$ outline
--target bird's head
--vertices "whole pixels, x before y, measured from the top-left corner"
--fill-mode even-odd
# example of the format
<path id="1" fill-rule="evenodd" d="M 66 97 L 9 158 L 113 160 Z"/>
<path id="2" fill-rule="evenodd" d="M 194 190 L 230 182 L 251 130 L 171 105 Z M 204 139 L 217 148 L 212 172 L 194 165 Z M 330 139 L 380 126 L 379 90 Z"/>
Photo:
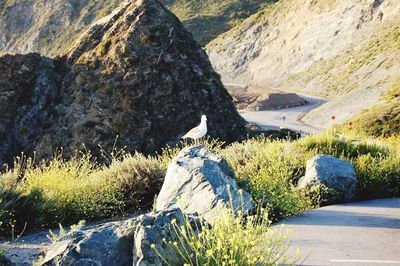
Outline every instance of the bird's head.
<path id="1" fill-rule="evenodd" d="M 206 115 L 202 115 L 201 119 L 202 123 L 203 121 L 206 122 L 207 120 L 207 119 Z"/>

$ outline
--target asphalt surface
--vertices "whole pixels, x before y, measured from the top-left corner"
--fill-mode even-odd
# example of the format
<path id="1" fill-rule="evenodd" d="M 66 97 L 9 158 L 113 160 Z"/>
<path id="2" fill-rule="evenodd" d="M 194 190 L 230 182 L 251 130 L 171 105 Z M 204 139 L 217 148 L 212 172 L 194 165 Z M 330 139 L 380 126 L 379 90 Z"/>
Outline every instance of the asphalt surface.
<path id="1" fill-rule="evenodd" d="M 244 119 L 251 123 L 257 124 L 260 127 L 266 130 L 284 128 L 288 128 L 294 130 L 303 132 L 307 134 L 316 134 L 321 132 L 324 128 L 317 128 L 307 124 L 300 120 L 304 115 L 314 109 L 326 102 L 324 99 L 302 94 L 296 93 L 301 97 L 307 100 L 309 103 L 305 105 L 295 107 L 283 108 L 278 110 L 268 111 L 238 111 Z"/>
<path id="2" fill-rule="evenodd" d="M 302 259 L 307 258 L 298 265 L 370 265 L 374 266 L 379 265 L 400 265 L 400 198 L 396 199 L 386 199 L 329 206 L 307 212 L 295 217 L 292 217 L 282 221 L 287 227 L 293 229 L 291 236 L 292 242 L 288 254 L 295 254 L 295 249 L 300 248 Z"/>

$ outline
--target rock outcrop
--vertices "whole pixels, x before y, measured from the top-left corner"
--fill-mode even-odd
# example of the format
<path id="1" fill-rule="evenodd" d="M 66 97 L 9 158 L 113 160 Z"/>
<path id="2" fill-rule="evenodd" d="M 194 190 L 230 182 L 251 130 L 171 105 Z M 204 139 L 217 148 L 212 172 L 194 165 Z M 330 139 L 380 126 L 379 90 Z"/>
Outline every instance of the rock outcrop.
<path id="1" fill-rule="evenodd" d="M 14 156 L 23 151 L 31 152 L 34 148 L 39 151 L 40 155 L 46 154 L 50 156 L 53 152 L 46 142 L 47 137 L 44 137 L 45 132 L 57 121 L 57 106 L 60 106 L 61 96 L 61 81 L 65 73 L 63 60 L 54 60 L 35 54 L 30 54 L 26 55 L 6 56 L 0 58 L 0 165 L 6 162 L 10 162 Z"/>
<path id="2" fill-rule="evenodd" d="M 349 201 L 354 199 L 357 187 L 357 180 L 355 171 L 353 166 L 348 162 L 329 155 L 319 155 L 307 161 L 306 174 L 299 180 L 298 187 L 303 188 L 323 185 L 330 189 L 333 189 L 340 194 L 340 200 Z"/>
<path id="3" fill-rule="evenodd" d="M 9 162 L 13 156 L 22 151 L 31 152 L 36 150 L 39 158 L 48 156 L 57 148 L 63 147 L 66 155 L 78 150 L 85 144 L 88 149 L 93 150 L 100 144 L 106 149 L 110 150 L 117 135 L 119 138 L 119 145 L 146 153 L 154 152 L 166 144 L 176 143 L 185 132 L 197 124 L 202 114 L 206 114 L 208 118 L 210 136 L 228 141 L 233 141 L 245 136 L 244 122 L 237 112 L 231 98 L 224 88 L 218 76 L 212 68 L 205 53 L 174 15 L 156 0 L 140 0 L 127 2 L 109 16 L 92 26 L 68 51 L 63 58 L 51 59 L 34 54 L 27 55 L 7 56 L 0 58 L 0 100 L 4 109 L 0 123 L 0 163 Z"/>
<path id="4" fill-rule="evenodd" d="M 46 249 L 44 258 L 40 261 L 41 265 L 55 266 L 58 265 L 95 265 L 99 266 L 114 265 L 132 265 L 132 261 L 133 253 L 132 254 L 135 228 L 135 219 L 127 219 L 127 220 L 116 222 L 110 222 L 86 228 L 79 231 L 54 243 Z"/>
<path id="5" fill-rule="evenodd" d="M 86 265 L 109 266 L 123 266 L 127 265 L 142 266 L 150 266 L 148 265 L 160 266 L 165 265 L 160 257 L 150 245 L 155 244 L 157 248 L 157 252 L 160 252 L 174 264 L 171 265 L 183 265 L 184 262 L 176 255 L 176 251 L 168 244 L 161 240 L 166 239 L 173 241 L 177 240 L 171 226 L 173 221 L 179 226 L 184 225 L 188 222 L 191 223 L 193 228 L 200 227 L 204 223 L 194 216 L 184 216 L 181 210 L 175 209 L 163 212 L 143 214 L 138 217 L 116 222 L 109 222 L 85 228 L 52 244 L 44 251 L 45 255 L 40 261 L 40 265 L 54 266 L 63 265 Z"/>
<path id="6" fill-rule="evenodd" d="M 202 146 L 184 148 L 175 159 L 169 165 L 163 186 L 157 198 L 156 211 L 163 211 L 175 208 L 180 208 L 184 213 L 193 214 L 197 213 L 203 217 L 208 221 L 211 221 L 220 215 L 221 208 L 233 208 L 247 213 L 251 212 L 254 207 L 252 203 L 250 195 L 245 191 L 240 192 L 235 180 L 233 171 L 225 159 Z"/>
<path id="7" fill-rule="evenodd" d="M 178 227 L 187 225 L 189 223 L 192 228 L 200 228 L 205 225 L 205 221 L 194 215 L 184 215 L 180 209 L 174 209 L 166 211 L 154 213 L 149 213 L 138 217 L 136 221 L 136 227 L 133 254 L 133 265 L 142 266 L 148 266 L 152 265 L 159 266 L 165 265 L 160 257 L 156 252 L 163 254 L 163 258 L 168 258 L 170 265 L 183 265 L 185 262 L 177 254 L 170 244 L 165 243 L 162 239 L 167 239 L 172 242 L 175 241 L 179 241 L 176 237 L 173 227 Z M 157 252 L 150 245 L 154 244 L 157 250 Z"/>

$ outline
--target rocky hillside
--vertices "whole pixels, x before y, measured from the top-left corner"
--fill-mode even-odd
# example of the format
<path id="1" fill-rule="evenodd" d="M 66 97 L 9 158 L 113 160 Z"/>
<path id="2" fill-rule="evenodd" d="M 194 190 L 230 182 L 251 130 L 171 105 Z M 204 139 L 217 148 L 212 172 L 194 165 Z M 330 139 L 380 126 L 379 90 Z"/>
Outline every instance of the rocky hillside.
<path id="1" fill-rule="evenodd" d="M 175 16 L 156 0 L 142 0 L 134 2 L 129 1 L 111 15 L 103 19 L 89 29 L 68 51 L 64 57 L 51 59 L 35 54 L 0 57 L 0 98 L 2 110 L 0 124 L 0 163 L 7 162 L 15 155 L 22 151 L 30 152 L 36 149 L 38 158 L 48 156 L 58 147 L 66 147 L 67 154 L 82 148 L 83 143 L 90 150 L 96 149 L 99 143 L 107 150 L 110 150 L 117 135 L 119 136 L 119 146 L 127 146 L 129 150 L 138 150 L 147 153 L 153 152 L 168 143 L 175 143 L 188 130 L 198 124 L 201 114 L 207 114 L 210 135 L 229 141 L 235 140 L 244 136 L 244 123 L 237 112 L 229 95 L 223 87 L 218 75 L 213 70 L 205 53 Z"/>
<path id="2" fill-rule="evenodd" d="M 193 0 L 162 0 L 162 2 L 168 6 L 173 13 L 177 15 L 194 37 L 201 45 L 205 45 L 222 33 L 227 31 L 242 21 L 246 18 L 260 10 L 263 7 L 278 0 Z"/>
<path id="3" fill-rule="evenodd" d="M 223 80 L 233 83 L 250 84 L 266 87 L 277 87 L 326 97 L 330 99 L 329 103 L 304 118 L 306 122 L 320 126 L 329 126 L 331 114 L 337 116 L 336 122 L 345 121 L 363 109 L 378 103 L 382 91 L 391 85 L 400 75 L 398 70 L 400 66 L 400 2 L 395 0 L 357 0 L 353 1 L 335 0 L 309 0 L 305 1 L 283 0 L 266 8 L 210 43 L 206 49 L 215 68 L 222 76 Z"/>
<path id="4" fill-rule="evenodd" d="M 123 0 L 26 0 L 20 1 L 0 0 L 0 52 L 7 53 L 7 52 L 18 53 L 38 52 L 45 55 L 52 56 L 58 55 L 71 45 L 74 39 L 87 29 L 95 21 L 109 14 L 123 2 Z M 164 4 L 182 20 L 184 24 L 193 34 L 195 39 L 203 46 L 221 33 L 228 30 L 241 21 L 257 11 L 269 1 L 261 0 L 209 0 L 205 1 L 191 0 L 161 0 Z"/>
<path id="5" fill-rule="evenodd" d="M 7 53 L 20 53 L 39 52 L 44 55 L 53 56 L 57 55 L 70 45 L 71 45 L 75 38 L 90 26 L 94 21 L 111 13 L 123 0 L 22 0 L 0 0 L 0 52 Z"/>

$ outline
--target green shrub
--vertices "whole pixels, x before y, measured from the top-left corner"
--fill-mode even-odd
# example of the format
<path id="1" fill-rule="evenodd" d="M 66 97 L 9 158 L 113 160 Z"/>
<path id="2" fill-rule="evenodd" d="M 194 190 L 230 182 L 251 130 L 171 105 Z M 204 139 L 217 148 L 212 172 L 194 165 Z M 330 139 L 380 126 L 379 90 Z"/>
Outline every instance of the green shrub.
<path id="1" fill-rule="evenodd" d="M 113 217 L 136 211 L 140 208 L 150 208 L 151 203 L 161 186 L 165 172 L 165 168 L 157 158 L 146 157 L 140 154 L 123 156 L 119 158 L 115 158 L 108 164 L 100 165 L 94 161 L 90 154 L 80 154 L 66 160 L 59 154 L 49 161 L 44 161 L 35 165 L 31 159 L 17 159 L 14 168 L 5 172 L 0 178 L 2 189 L 0 193 L 0 220 L 3 224 L 0 234 L 10 233 L 10 224 L 20 230 L 27 224 L 28 229 L 56 226 L 60 223 L 69 225 L 83 220 L 94 220 Z"/>
<path id="2" fill-rule="evenodd" d="M 17 186 L 16 181 L 18 177 L 13 173 L 9 172 L 8 174 L 2 177 L 0 175 L 0 235 L 10 234 L 10 236 L 15 233 L 15 230 L 19 231 L 19 227 L 15 228 L 16 226 L 16 217 L 24 213 L 28 206 L 27 199 L 20 194 L 17 190 Z M 5 182 L 6 179 L 9 182 Z"/>
<path id="3" fill-rule="evenodd" d="M 13 168 L 0 173 L 0 234 L 20 233 L 24 228 L 26 222 L 29 229 L 53 226 L 59 223 L 67 225 L 73 224 L 83 219 L 89 221 L 123 215 L 143 209 L 150 209 L 155 196 L 160 190 L 168 164 L 188 143 L 182 143 L 174 148 L 166 147 L 159 156 L 148 157 L 138 154 L 113 153 L 103 164 L 98 163 L 88 154 L 79 154 L 67 160 L 60 155 L 56 155 L 52 160 L 34 164 L 32 159 L 17 158 Z M 372 138 L 337 134 L 334 130 L 295 141 L 281 140 L 272 140 L 261 137 L 251 139 L 226 146 L 220 141 L 207 141 L 202 144 L 221 154 L 233 168 L 240 187 L 249 191 L 255 201 L 269 209 L 269 217 L 274 220 L 286 216 L 293 215 L 313 207 L 337 202 L 335 194 L 328 190 L 309 191 L 299 190 L 295 187 L 300 177 L 304 176 L 307 160 L 320 153 L 329 154 L 350 161 L 355 167 L 359 182 L 358 199 L 363 200 L 385 197 L 400 197 L 400 137 L 383 138 Z"/>
<path id="4" fill-rule="evenodd" d="M 149 209 L 151 206 L 155 196 L 160 191 L 166 171 L 166 164 L 161 163 L 159 159 L 152 157 L 147 157 L 138 153 L 134 155 L 126 154 L 119 160 L 114 160 L 109 167 L 105 167 L 100 171 L 96 173 L 96 176 L 102 180 L 116 180 L 115 185 L 116 189 L 122 194 L 122 198 L 124 213 L 129 212 L 136 211 L 140 209 Z"/>
<path id="5" fill-rule="evenodd" d="M 271 219 L 278 219 L 285 216 L 296 214 L 312 207 L 310 199 L 306 197 L 304 192 L 296 189 L 294 185 L 293 179 L 297 179 L 301 174 L 301 170 L 298 164 L 301 160 L 294 155 L 290 149 L 291 142 L 285 141 L 273 141 L 261 139 L 250 140 L 242 144 L 234 144 L 230 146 L 222 152 L 235 170 L 239 184 L 251 193 L 254 200 L 268 207 Z"/>
<path id="6" fill-rule="evenodd" d="M 295 141 L 273 141 L 262 138 L 251 139 L 241 143 L 235 143 L 220 151 L 222 155 L 226 158 L 235 171 L 239 185 L 248 190 L 256 200 L 270 207 L 270 217 L 274 219 L 295 214 L 310 208 L 339 202 L 337 195 L 331 190 L 323 189 L 316 191 L 300 191 L 294 188 L 300 177 L 304 175 L 307 160 L 318 154 L 326 154 L 350 161 L 356 169 L 359 180 L 359 189 L 358 198 L 364 200 L 382 197 L 389 197 L 400 196 L 398 190 L 400 183 L 398 176 L 400 164 L 399 154 L 400 150 L 398 138 L 394 137 L 390 139 L 379 139 L 355 136 L 341 135 L 334 131 L 328 131 L 319 135 L 311 136 Z M 374 188 L 379 183 L 382 190 Z"/>
<path id="7" fill-rule="evenodd" d="M 268 213 L 264 210 L 255 215 L 245 217 L 240 211 L 237 216 L 232 209 L 221 210 L 221 216 L 213 222 L 210 227 L 205 221 L 200 229 L 200 225 L 193 225 L 188 217 L 184 217 L 184 223 L 180 224 L 175 220 L 172 221 L 169 228 L 173 234 L 173 239 L 163 239 L 163 244 L 175 251 L 176 255 L 187 265 L 193 266 L 204 265 L 216 266 L 221 265 L 242 265 L 246 266 L 255 265 L 277 265 L 280 263 L 287 265 L 297 262 L 300 257 L 299 250 L 294 258 L 289 258 L 284 255 L 289 246 L 289 242 L 288 238 L 289 230 L 284 230 L 284 226 L 278 229 L 270 227 L 271 222 L 268 218 Z M 153 244 L 152 247 L 161 258 L 166 265 L 174 265 L 172 259 L 177 259 L 164 256 L 160 248 Z"/>
<path id="8" fill-rule="evenodd" d="M 367 109 L 358 114 L 341 127 L 343 130 L 352 131 L 357 134 L 361 134 L 379 137 L 382 136 L 386 137 L 391 136 L 395 136 L 400 134 L 400 77 L 395 80 L 394 85 L 386 89 L 382 98 L 381 102 L 377 105 Z"/>
<path id="9" fill-rule="evenodd" d="M 359 199 L 368 199 L 394 197 L 400 197 L 400 158 L 399 154 L 391 154 L 386 157 L 373 157 L 370 155 L 362 155 L 354 161 L 356 171 L 357 171 L 359 193 L 358 194 Z"/>

